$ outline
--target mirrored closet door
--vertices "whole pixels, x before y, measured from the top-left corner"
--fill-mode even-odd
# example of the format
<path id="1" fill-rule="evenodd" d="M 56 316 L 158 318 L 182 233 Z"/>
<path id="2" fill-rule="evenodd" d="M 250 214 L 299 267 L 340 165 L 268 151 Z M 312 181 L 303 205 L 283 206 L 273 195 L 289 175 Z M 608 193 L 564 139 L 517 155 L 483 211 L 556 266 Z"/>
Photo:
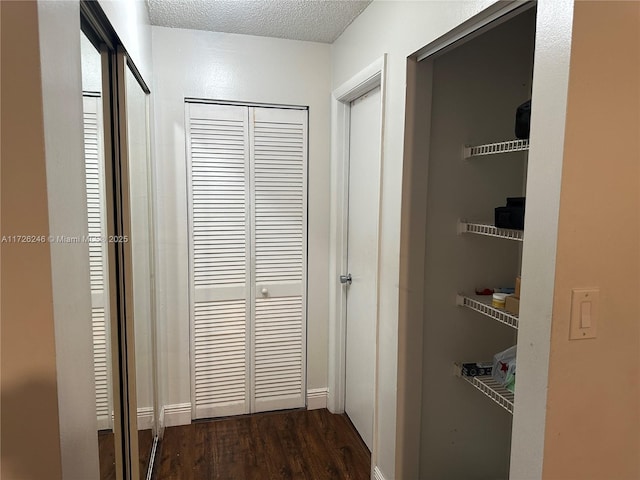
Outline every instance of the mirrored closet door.
<path id="1" fill-rule="evenodd" d="M 128 63 L 124 69 L 124 89 L 127 136 L 127 150 L 129 193 L 131 263 L 133 288 L 133 331 L 135 338 L 135 362 L 136 384 L 135 388 L 137 404 L 136 415 L 140 479 L 146 478 L 157 433 L 155 397 L 154 351 L 155 337 L 154 325 L 155 321 L 154 268 L 152 192 L 151 170 L 149 152 L 148 105 L 148 96 L 145 86 L 139 82 L 131 68 L 132 64 Z"/>
<path id="2" fill-rule="evenodd" d="M 96 2 L 81 2 L 81 46 L 83 89 L 83 107 L 88 234 L 92 304 L 90 320 L 93 327 L 93 339 L 97 430 L 101 479 L 135 480 L 150 478 L 157 441 L 157 412 L 155 365 L 155 322 L 153 196 L 148 113 L 149 89 Z"/>
<path id="3" fill-rule="evenodd" d="M 101 478 L 108 478 L 115 470 L 116 458 L 115 437 L 120 438 L 121 432 L 114 407 L 114 382 L 118 383 L 118 368 L 113 365 L 111 330 L 110 288 L 108 244 L 102 240 L 107 236 L 107 218 L 105 168 L 106 148 L 109 142 L 109 136 L 105 129 L 105 121 L 103 85 L 102 55 L 82 31 L 81 34 L 84 146 L 88 233 L 88 244 L 90 260 L 91 316 L 94 363 L 96 414 Z"/>

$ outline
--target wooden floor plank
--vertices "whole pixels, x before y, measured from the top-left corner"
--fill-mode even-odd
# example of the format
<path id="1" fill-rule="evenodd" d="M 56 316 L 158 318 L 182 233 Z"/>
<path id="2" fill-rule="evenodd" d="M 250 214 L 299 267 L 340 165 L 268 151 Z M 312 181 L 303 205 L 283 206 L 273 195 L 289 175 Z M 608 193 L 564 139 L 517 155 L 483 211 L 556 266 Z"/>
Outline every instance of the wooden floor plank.
<path id="1" fill-rule="evenodd" d="M 166 428 L 156 465 L 154 479 L 159 480 L 343 480 L 367 480 L 370 475 L 370 453 L 345 415 L 332 415 L 325 410 L 271 412 L 206 421 L 198 421 L 186 426 Z"/>
<path id="2" fill-rule="evenodd" d="M 116 476 L 114 435 L 111 430 L 103 430 L 98 432 L 99 458 L 100 480 L 115 480 Z M 153 437 L 151 429 L 147 429 L 138 431 L 139 465 L 140 480 L 146 479 L 147 470 L 153 444 Z"/>
<path id="3" fill-rule="evenodd" d="M 247 478 L 251 480 L 259 480 L 270 477 L 273 474 L 271 470 L 269 453 L 267 441 L 260 433 L 259 416 L 252 416 L 250 419 L 250 429 L 247 441 L 248 448 L 252 453 L 249 464 L 246 471 Z"/>
<path id="4" fill-rule="evenodd" d="M 338 472 L 330 478 L 338 478 L 348 480 L 367 480 L 370 475 L 369 470 L 362 469 L 360 465 L 370 465 L 370 454 L 349 420 L 344 414 L 333 418 L 327 410 L 316 410 L 311 413 L 313 422 L 319 430 L 318 438 L 324 441 L 324 447 L 330 460 L 331 469 Z"/>
<path id="5" fill-rule="evenodd" d="M 110 431 L 99 431 L 98 434 L 99 461 L 100 477 L 101 480 L 115 480 L 116 476 L 115 471 L 115 455 L 114 434 Z"/>
<path id="6" fill-rule="evenodd" d="M 194 470 L 193 474 L 194 478 L 209 479 L 213 478 L 213 472 L 211 463 L 209 459 L 214 452 L 212 446 L 213 432 L 205 426 L 199 424 L 195 424 L 194 429 L 194 442 L 193 446 L 194 450 Z"/>
<path id="7" fill-rule="evenodd" d="M 165 435 L 163 442 L 162 454 L 160 459 L 159 470 L 168 472 L 159 478 L 165 480 L 201 480 L 194 477 L 194 450 L 195 428 L 191 425 L 185 426 L 171 427 L 174 431 L 174 435 L 168 436 Z"/>

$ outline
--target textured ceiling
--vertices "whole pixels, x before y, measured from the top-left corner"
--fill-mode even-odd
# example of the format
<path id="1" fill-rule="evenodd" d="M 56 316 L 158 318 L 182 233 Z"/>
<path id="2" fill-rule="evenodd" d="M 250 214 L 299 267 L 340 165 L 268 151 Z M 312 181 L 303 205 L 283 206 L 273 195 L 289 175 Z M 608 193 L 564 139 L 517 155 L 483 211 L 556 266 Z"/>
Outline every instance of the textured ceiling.
<path id="1" fill-rule="evenodd" d="M 272 37 L 328 43 L 332 43 L 357 16 L 367 7 L 371 0 L 362 1 L 348 0 L 334 1 L 322 0 L 147 0 L 152 25 L 180 28 Z"/>

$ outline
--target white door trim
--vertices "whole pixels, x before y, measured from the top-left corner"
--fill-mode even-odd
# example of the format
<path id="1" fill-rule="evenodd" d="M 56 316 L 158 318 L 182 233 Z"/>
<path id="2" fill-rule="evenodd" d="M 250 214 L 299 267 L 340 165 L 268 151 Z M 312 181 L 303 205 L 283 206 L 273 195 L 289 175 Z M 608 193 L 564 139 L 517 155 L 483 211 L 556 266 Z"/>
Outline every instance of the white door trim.
<path id="1" fill-rule="evenodd" d="M 376 332 L 374 384 L 373 456 L 377 449 L 377 392 L 379 312 L 379 258 L 380 218 L 384 132 L 384 119 L 386 54 L 385 54 L 333 91 L 331 111 L 332 129 L 331 178 L 331 192 L 330 242 L 329 357 L 327 408 L 334 413 L 343 413 L 345 408 L 346 346 L 346 291 L 338 281 L 339 274 L 346 273 L 347 263 L 347 233 L 349 145 L 350 103 L 372 89 L 380 86 L 381 94 L 380 151 L 379 155 L 380 175 L 377 199 L 371 207 L 376 210 L 378 217 L 378 229 L 376 243 L 376 292 L 375 296 L 376 310 Z"/>

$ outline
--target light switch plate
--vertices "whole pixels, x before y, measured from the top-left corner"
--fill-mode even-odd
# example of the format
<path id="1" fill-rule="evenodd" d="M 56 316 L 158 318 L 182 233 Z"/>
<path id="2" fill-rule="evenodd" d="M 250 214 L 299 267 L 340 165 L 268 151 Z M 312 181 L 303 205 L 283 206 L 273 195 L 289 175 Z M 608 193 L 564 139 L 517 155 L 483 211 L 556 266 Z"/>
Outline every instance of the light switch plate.
<path id="1" fill-rule="evenodd" d="M 570 340 L 596 338 L 599 313 L 599 288 L 578 288 L 572 289 L 571 304 Z"/>

